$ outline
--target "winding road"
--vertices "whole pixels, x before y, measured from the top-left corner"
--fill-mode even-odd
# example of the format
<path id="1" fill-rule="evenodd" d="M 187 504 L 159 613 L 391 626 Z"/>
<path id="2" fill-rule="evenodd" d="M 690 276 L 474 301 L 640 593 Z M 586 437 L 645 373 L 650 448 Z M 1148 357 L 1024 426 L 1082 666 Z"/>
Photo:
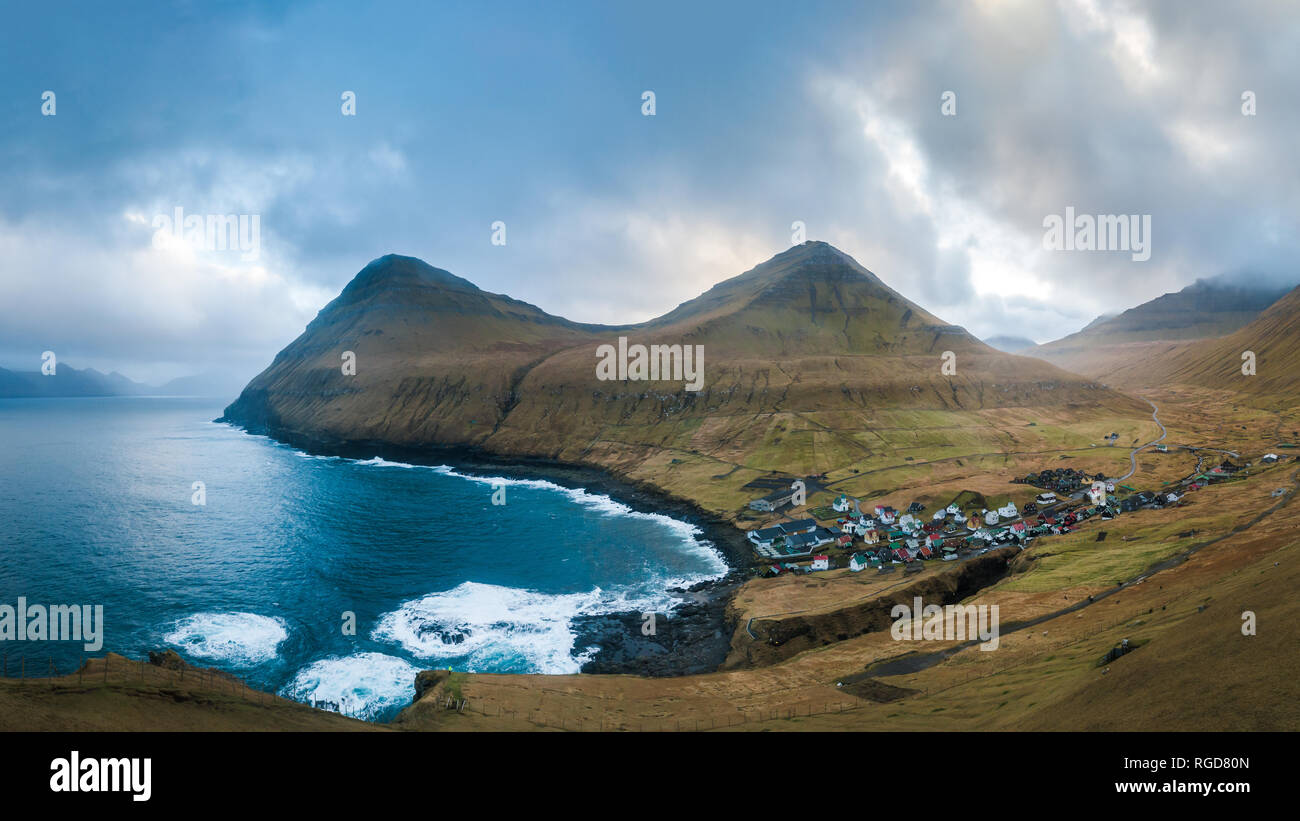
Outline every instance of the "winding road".
<path id="1" fill-rule="evenodd" d="M 1158 407 L 1148 399 L 1141 397 L 1145 401 L 1153 408 L 1152 416 L 1153 420 L 1159 427 L 1161 431 L 1161 436 L 1151 442 L 1133 449 L 1130 454 L 1131 467 L 1129 472 L 1122 476 L 1113 481 L 1123 481 L 1134 475 L 1137 471 L 1137 464 L 1136 457 L 1139 452 L 1149 447 L 1156 445 L 1165 439 L 1167 435 L 1167 430 L 1158 418 Z"/>
<path id="2" fill-rule="evenodd" d="M 1137 464 L 1136 457 L 1138 453 L 1163 441 L 1167 435 L 1167 430 L 1158 418 L 1158 409 L 1157 405 L 1144 397 L 1139 397 L 1153 408 L 1152 418 L 1161 430 L 1161 436 L 1151 442 L 1133 449 L 1130 454 L 1131 467 L 1129 473 L 1112 481 L 1125 481 L 1137 472 Z M 1183 446 L 1186 449 L 1195 453 L 1202 450 L 1222 453 L 1234 458 L 1239 458 L 1239 454 L 1235 452 L 1216 448 Z M 1197 470 L 1200 470 L 1199 452 Z"/>

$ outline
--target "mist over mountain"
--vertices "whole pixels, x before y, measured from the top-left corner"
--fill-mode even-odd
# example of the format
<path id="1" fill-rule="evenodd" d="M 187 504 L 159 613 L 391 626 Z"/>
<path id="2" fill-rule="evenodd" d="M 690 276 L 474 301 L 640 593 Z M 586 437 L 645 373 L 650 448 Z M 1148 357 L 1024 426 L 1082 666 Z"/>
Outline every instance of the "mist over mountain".
<path id="1" fill-rule="evenodd" d="M 1137 356 L 1142 345 L 1149 343 L 1220 338 L 1237 331 L 1253 321 L 1292 288 L 1275 285 L 1268 279 L 1254 281 L 1241 273 L 1199 279 L 1179 291 L 1168 293 L 1110 317 L 1099 317 L 1083 329 L 1060 339 L 1036 346 L 1023 352 L 1077 373 L 1099 377 Z"/>
<path id="2" fill-rule="evenodd" d="M 998 335 L 984 339 L 985 344 L 1007 353 L 1019 353 L 1037 345 L 1034 341 L 1025 337 L 1008 335 Z"/>
<path id="3" fill-rule="evenodd" d="M 1132 356 L 1114 361 L 1107 382 L 1132 388 L 1183 385 L 1243 393 L 1262 406 L 1293 408 L 1300 404 L 1300 307 L 1300 287 L 1296 287 L 1272 304 L 1250 323 L 1230 334 L 1219 338 L 1148 344 L 1140 357 Z M 1244 372 L 1248 359 L 1250 373 Z"/>
<path id="4" fill-rule="evenodd" d="M 158 387 L 138 382 L 115 371 L 105 374 L 93 368 L 79 369 L 60 363 L 51 376 L 37 371 L 19 371 L 0 368 L 0 397 L 7 398 L 138 396 L 186 396 L 223 398 L 237 395 L 241 387 L 238 377 L 227 373 L 212 372 L 176 378 Z"/>
<path id="5" fill-rule="evenodd" d="M 148 386 L 135 382 L 117 372 L 106 374 L 92 368 L 78 370 L 65 364 L 58 364 L 53 375 L 46 375 L 38 371 L 16 371 L 0 368 L 0 397 L 13 398 L 139 395 L 149 391 Z"/>

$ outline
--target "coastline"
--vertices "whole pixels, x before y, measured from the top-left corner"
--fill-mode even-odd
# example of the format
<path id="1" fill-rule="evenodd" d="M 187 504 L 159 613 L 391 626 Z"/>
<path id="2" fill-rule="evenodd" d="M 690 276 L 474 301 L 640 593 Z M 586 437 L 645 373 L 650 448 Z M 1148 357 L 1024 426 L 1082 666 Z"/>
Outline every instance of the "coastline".
<path id="1" fill-rule="evenodd" d="M 752 554 L 740 530 L 690 501 L 665 493 L 661 489 L 615 476 L 604 468 L 529 457 L 503 456 L 470 446 L 404 446 L 376 440 L 339 440 L 246 423 L 224 415 L 212 421 L 265 437 L 310 454 L 364 460 L 374 457 L 424 466 L 445 466 L 465 475 L 547 481 L 562 487 L 603 495 L 638 512 L 661 514 L 700 528 L 702 539 L 712 543 L 728 568 L 724 576 L 682 588 L 669 588 L 668 592 L 681 600 L 668 619 L 657 613 L 653 635 L 643 635 L 643 614 L 635 611 L 600 615 L 582 615 L 574 619 L 575 648 L 598 646 L 581 667 L 582 674 L 628 674 L 657 677 L 670 677 L 718 671 L 727 656 L 735 626 L 727 620 L 728 605 L 752 566 Z"/>

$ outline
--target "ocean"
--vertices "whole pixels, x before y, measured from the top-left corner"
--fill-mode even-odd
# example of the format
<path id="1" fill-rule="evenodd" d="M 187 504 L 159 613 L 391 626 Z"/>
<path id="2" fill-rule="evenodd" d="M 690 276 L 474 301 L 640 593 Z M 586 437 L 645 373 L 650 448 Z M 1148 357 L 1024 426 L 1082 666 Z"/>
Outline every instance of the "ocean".
<path id="1" fill-rule="evenodd" d="M 24 657 L 32 674 L 44 675 L 51 658 L 58 673 L 73 672 L 84 657 L 112 650 L 135 658 L 170 647 L 195 664 L 220 668 L 289 698 L 334 701 L 353 714 L 379 721 L 390 719 L 411 701 L 415 673 L 430 668 L 506 673 L 576 673 L 596 648 L 579 645 L 573 626 L 576 617 L 630 611 L 669 613 L 680 601 L 668 589 L 722 577 L 728 569 L 721 554 L 696 526 L 661 514 L 634 510 L 603 495 L 534 479 L 466 475 L 450 467 L 312 455 L 217 422 L 224 404 L 216 400 L 132 397 L 0 400 L 0 605 L 103 605 L 103 650 L 92 654 L 78 641 L 0 641 L 11 677 Z M 504 487 L 504 504 L 492 504 L 497 487 Z"/>

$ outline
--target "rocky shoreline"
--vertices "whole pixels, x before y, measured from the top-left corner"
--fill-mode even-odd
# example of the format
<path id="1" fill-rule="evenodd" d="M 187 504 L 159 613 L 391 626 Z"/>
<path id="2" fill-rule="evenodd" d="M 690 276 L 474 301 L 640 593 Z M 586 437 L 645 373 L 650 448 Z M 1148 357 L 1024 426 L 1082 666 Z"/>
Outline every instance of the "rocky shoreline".
<path id="1" fill-rule="evenodd" d="M 540 479 L 568 488 L 607 496 L 638 511 L 659 513 L 699 527 L 703 537 L 720 551 L 729 569 L 724 577 L 669 591 L 682 601 L 670 614 L 656 613 L 653 633 L 647 635 L 642 612 L 579 616 L 574 621 L 575 649 L 598 647 L 581 667 L 581 673 L 622 674 L 668 677 L 717 671 L 727 656 L 734 626 L 727 621 L 728 604 L 737 589 L 747 579 L 753 556 L 743 536 L 734 526 L 691 503 L 644 484 L 623 480 L 600 468 L 530 458 L 504 457 L 474 448 L 459 446 L 404 447 L 380 441 L 352 441 L 328 439 L 255 425 L 223 416 L 215 420 L 314 454 L 363 460 L 378 457 L 388 460 L 431 466 L 444 465 L 467 475 L 488 476 L 501 475 L 516 479 Z"/>

